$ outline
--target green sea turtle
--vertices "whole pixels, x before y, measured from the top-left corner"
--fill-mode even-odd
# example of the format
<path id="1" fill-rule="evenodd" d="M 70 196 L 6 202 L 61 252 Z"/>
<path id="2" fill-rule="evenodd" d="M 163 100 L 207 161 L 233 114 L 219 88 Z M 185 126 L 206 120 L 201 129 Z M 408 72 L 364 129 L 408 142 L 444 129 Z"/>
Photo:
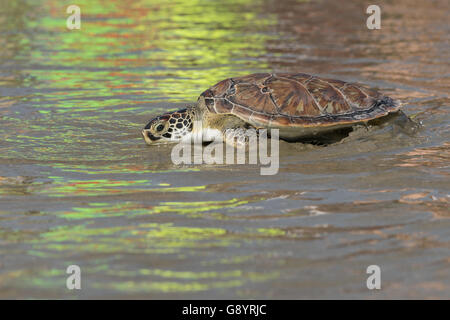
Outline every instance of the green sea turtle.
<path id="1" fill-rule="evenodd" d="M 299 141 L 339 129 L 351 127 L 356 124 L 365 124 L 369 121 L 399 112 L 400 103 L 378 91 L 359 84 L 324 78 L 302 73 L 259 73 L 241 77 L 225 79 L 203 92 L 195 105 L 173 112 L 166 113 L 151 120 L 141 132 L 148 145 L 160 142 L 175 142 L 197 135 L 201 136 L 203 141 L 210 141 L 221 137 L 225 142 L 238 146 L 248 142 L 245 135 L 246 129 L 279 129 L 279 138 L 288 141 Z"/>

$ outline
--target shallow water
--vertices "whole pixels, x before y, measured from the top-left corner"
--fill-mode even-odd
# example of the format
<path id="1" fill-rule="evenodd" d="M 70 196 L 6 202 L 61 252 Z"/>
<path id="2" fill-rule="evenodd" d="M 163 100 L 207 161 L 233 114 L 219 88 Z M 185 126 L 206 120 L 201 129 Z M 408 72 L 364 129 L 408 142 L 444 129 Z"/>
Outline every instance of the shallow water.
<path id="1" fill-rule="evenodd" d="M 271 1 L 233 0 L 119 1 L 83 0 L 77 2 L 83 12 L 81 30 L 66 30 L 66 8 L 71 1 L 3 1 L 0 10 L 0 298 L 400 298 L 450 298 L 449 124 L 450 50 L 449 42 L 448 1 L 377 1 L 382 10 L 382 30 L 366 29 L 366 1 Z M 152 116 L 194 102 L 199 93 L 224 78 L 266 71 L 304 72 L 364 83 L 403 101 L 405 112 L 424 124 L 418 132 L 408 136 L 391 123 L 380 127 L 356 128 L 346 139 L 326 147 L 297 143 L 280 145 L 280 170 L 276 176 L 261 176 L 258 165 L 220 165 L 176 166 L 170 162 L 170 146 L 148 147 L 139 132 Z M 383 289 L 371 291 L 366 288 L 366 267 L 373 264 L 381 266 Z M 82 269 L 82 290 L 66 290 L 66 268 L 73 263 Z"/>

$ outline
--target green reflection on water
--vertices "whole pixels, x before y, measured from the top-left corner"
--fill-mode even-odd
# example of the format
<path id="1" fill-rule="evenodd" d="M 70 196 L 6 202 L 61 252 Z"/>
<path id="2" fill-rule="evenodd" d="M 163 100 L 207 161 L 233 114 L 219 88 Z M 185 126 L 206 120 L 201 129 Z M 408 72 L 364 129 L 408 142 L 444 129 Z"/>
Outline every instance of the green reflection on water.
<path id="1" fill-rule="evenodd" d="M 71 195 L 75 196 L 79 195 L 96 196 L 107 194 L 112 194 L 132 192 L 136 192 L 139 190 L 146 190 L 144 189 L 127 189 L 124 187 L 142 187 L 151 185 L 151 181 L 147 180 L 132 180 L 128 181 L 124 180 L 104 179 L 90 180 L 71 180 L 67 181 L 60 177 L 48 177 L 54 180 L 54 183 L 47 188 L 42 190 L 41 193 L 48 194 L 54 197 Z"/>
<path id="2" fill-rule="evenodd" d="M 77 220 L 81 219 L 104 218 L 110 218 L 116 216 L 126 216 L 139 214 L 140 215 L 149 213 L 149 209 L 139 204 L 132 202 L 124 202 L 116 204 L 102 203 L 90 203 L 88 207 L 76 207 L 71 211 L 62 213 L 58 213 L 58 216 L 62 216 L 66 219 L 72 219 Z"/>
<path id="3" fill-rule="evenodd" d="M 240 287 L 249 282 L 261 282 L 273 279 L 279 276 L 279 272 L 245 272 L 241 270 L 233 270 L 217 272 L 215 271 L 202 271 L 196 272 L 159 269 L 141 269 L 134 272 L 123 270 L 115 270 L 108 267 L 108 265 L 101 265 L 96 267 L 86 267 L 82 269 L 84 274 L 92 276 L 98 275 L 107 276 L 110 281 L 104 282 L 89 282 L 88 287 L 92 288 L 101 289 L 117 290 L 125 293 L 144 292 L 160 292 L 164 293 L 175 292 L 195 292 L 208 290 L 218 288 L 227 288 Z M 64 270 L 58 269 L 44 269 L 32 277 L 21 274 L 15 275 L 26 278 L 36 287 L 59 289 L 64 286 L 67 275 Z M 140 281 L 130 280 L 137 277 L 141 277 Z"/>
<path id="4" fill-rule="evenodd" d="M 225 281 L 218 281 L 206 283 L 191 282 L 185 283 L 178 282 L 146 281 L 128 281 L 105 284 L 94 284 L 94 288 L 116 290 L 123 292 L 161 292 L 165 293 L 176 292 L 194 292 L 203 291 L 216 288 L 226 288 L 239 287 L 244 284 L 244 280 L 229 280 Z"/>
<path id="5" fill-rule="evenodd" d="M 251 229 L 252 231 L 256 231 L 257 233 L 258 234 L 271 237 L 282 236 L 286 234 L 286 231 L 276 228 L 258 228 L 256 229 Z"/>
<path id="6" fill-rule="evenodd" d="M 38 35 L 28 40 L 41 46 L 47 44 L 44 50 L 27 50 L 18 54 L 40 65 L 58 67 L 53 70 L 30 69 L 33 76 L 51 82 L 52 88 L 79 89 L 72 92 L 55 91 L 36 96 L 36 99 L 57 100 L 59 108 L 74 108 L 74 103 L 77 111 L 95 109 L 117 104 L 120 100 L 111 99 L 101 100 L 89 100 L 89 106 L 84 103 L 75 103 L 77 98 L 93 96 L 110 96 L 121 89 L 136 89 L 135 94 L 151 93 L 161 99 L 175 101 L 195 99 L 201 91 L 223 78 L 233 75 L 248 73 L 249 69 L 261 70 L 267 69 L 268 65 L 253 59 L 265 53 L 265 42 L 272 37 L 262 32 L 264 28 L 275 23 L 275 17 L 267 13 L 261 5 L 249 0 L 231 1 L 179 0 L 175 2 L 155 0 L 135 1 L 131 4 L 118 1 L 81 0 L 76 3 L 82 10 L 82 28 L 73 32 L 65 28 L 67 2 L 48 0 L 46 5 L 39 9 L 40 15 L 24 21 L 28 28 L 36 27 L 44 31 L 42 35 Z M 244 58 L 247 70 L 241 67 Z M 61 96 L 74 99 L 60 100 Z M 23 16 L 28 13 L 24 9 Z M 12 21 L 11 29 L 15 27 Z"/>
<path id="7" fill-rule="evenodd" d="M 195 248 L 228 247 L 232 245 L 239 245 L 226 238 L 226 230 L 218 228 L 200 228 L 180 226 L 176 226 L 171 223 L 160 224 L 156 223 L 149 223 L 135 226 L 97 227 L 92 227 L 85 225 L 79 225 L 68 227 L 62 226 L 41 234 L 41 239 L 33 241 L 33 251 L 38 251 L 45 252 L 52 256 L 52 252 L 62 252 L 68 250 L 73 250 L 79 253 L 85 252 L 90 253 L 125 253 L 156 254 L 181 253 L 183 248 Z"/>
<path id="8" fill-rule="evenodd" d="M 234 208 L 253 202 L 260 200 L 260 198 L 255 198 L 243 200 L 234 199 L 219 201 L 173 202 L 162 202 L 158 205 L 146 205 L 136 202 L 128 201 L 116 203 L 98 202 L 92 202 L 84 207 L 75 207 L 70 211 L 54 213 L 58 216 L 67 219 L 73 219 L 78 220 L 82 219 L 103 218 L 108 218 L 120 216 L 125 216 L 128 218 L 144 215 L 159 214 L 177 214 L 187 216 L 191 218 L 203 218 L 206 216 L 221 220 L 227 220 L 231 218 L 225 214 L 217 212 Z M 203 186 L 195 187 L 167 188 L 161 189 L 165 192 L 191 192 L 204 190 Z M 280 231 L 275 229 L 258 229 L 254 231 L 259 234 L 278 236 Z"/>

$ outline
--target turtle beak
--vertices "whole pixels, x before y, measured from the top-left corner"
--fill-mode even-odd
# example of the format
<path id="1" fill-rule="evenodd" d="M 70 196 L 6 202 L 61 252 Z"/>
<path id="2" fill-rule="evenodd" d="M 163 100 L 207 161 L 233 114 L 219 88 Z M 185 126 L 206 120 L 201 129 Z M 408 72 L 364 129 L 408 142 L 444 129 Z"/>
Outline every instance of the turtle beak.
<path id="1" fill-rule="evenodd" d="M 143 131 L 142 129 L 142 134 L 147 145 L 151 145 L 158 140 L 162 138 L 158 137 L 156 137 L 151 134 L 150 131 L 151 130 L 144 129 Z"/>

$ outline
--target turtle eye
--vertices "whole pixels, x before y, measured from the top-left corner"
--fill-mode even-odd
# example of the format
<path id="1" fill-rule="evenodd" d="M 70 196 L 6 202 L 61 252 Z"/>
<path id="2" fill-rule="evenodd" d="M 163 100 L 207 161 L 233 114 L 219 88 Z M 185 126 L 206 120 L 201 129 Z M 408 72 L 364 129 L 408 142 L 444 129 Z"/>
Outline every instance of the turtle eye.
<path id="1" fill-rule="evenodd" d="M 156 126 L 156 131 L 159 132 L 164 131 L 162 130 L 166 127 L 162 124 L 160 124 Z"/>

